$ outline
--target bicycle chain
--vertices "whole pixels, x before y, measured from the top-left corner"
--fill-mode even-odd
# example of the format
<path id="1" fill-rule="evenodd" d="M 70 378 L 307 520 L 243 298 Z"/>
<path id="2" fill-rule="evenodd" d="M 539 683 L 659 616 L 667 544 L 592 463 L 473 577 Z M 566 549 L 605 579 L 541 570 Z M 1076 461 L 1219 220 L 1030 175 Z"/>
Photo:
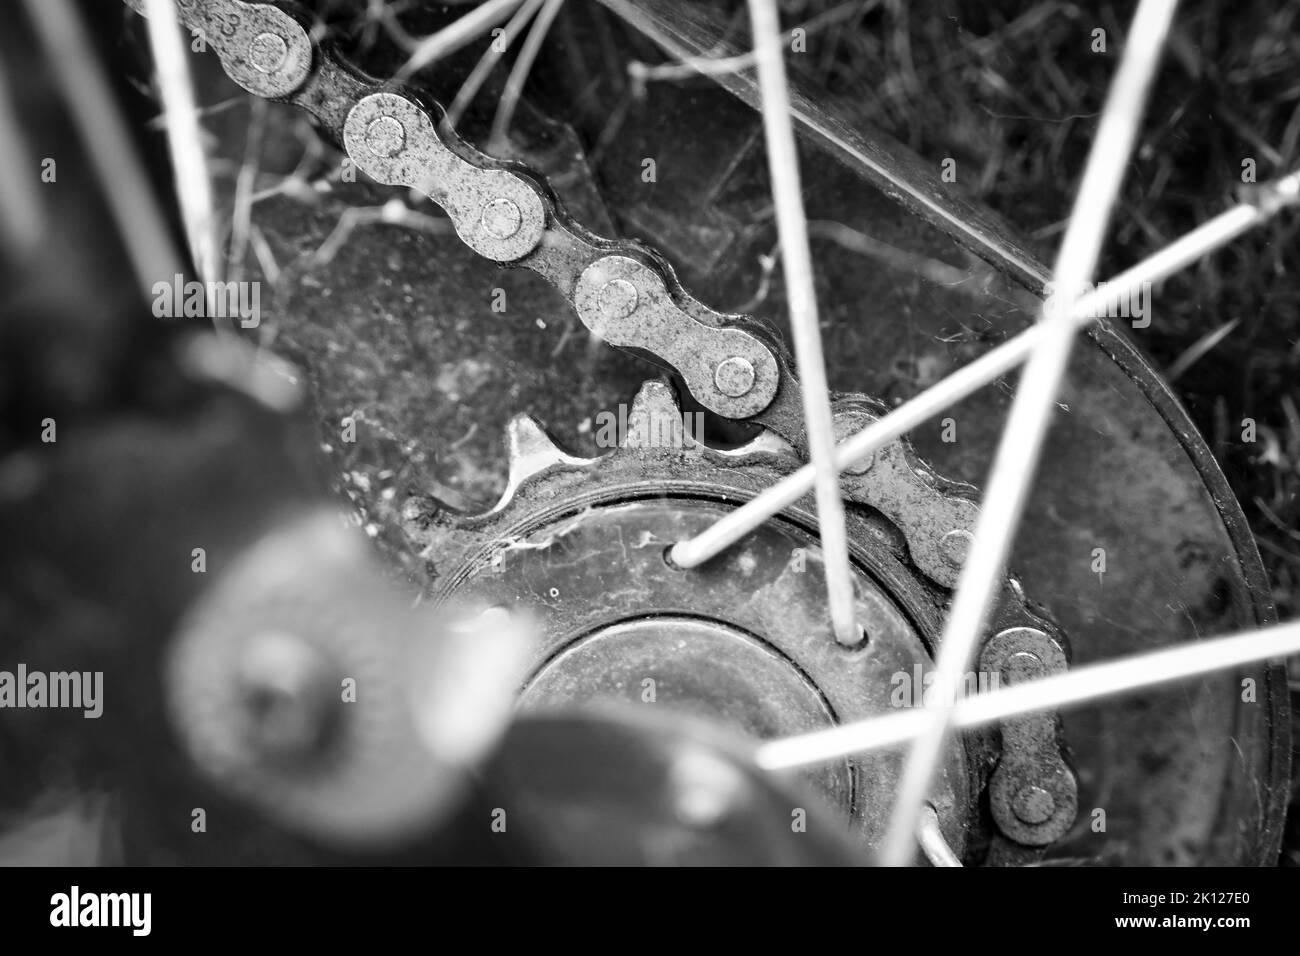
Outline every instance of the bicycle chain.
<path id="1" fill-rule="evenodd" d="M 799 390 L 790 356 L 774 331 L 750 316 L 720 313 L 697 300 L 681 286 L 670 264 L 655 251 L 635 241 L 602 239 L 569 217 L 544 179 L 521 164 L 494 159 L 469 145 L 446 123 L 442 107 L 414 90 L 368 76 L 310 28 L 311 16 L 293 4 L 247 3 L 242 0 L 173 0 L 184 27 L 202 34 L 235 84 L 254 95 L 295 105 L 310 113 L 360 170 L 379 183 L 417 189 L 445 210 L 460 238 L 478 254 L 499 264 L 532 269 L 557 288 L 591 332 L 613 346 L 630 349 L 676 372 L 700 405 L 723 417 L 763 425 L 805 455 L 806 443 Z M 971 488 L 939 477 L 899 438 L 841 477 L 846 500 L 878 510 L 903 532 L 912 561 L 924 575 L 945 589 L 955 587 L 978 512 Z M 1008 796 L 992 806 L 999 828 L 1021 845 L 1043 846 L 1060 836 L 1074 816 L 1054 811 L 1042 820 L 1016 811 L 1018 793 L 1044 790 L 1038 761 L 1020 761 L 1013 767 L 1003 757 L 999 790 Z M 1022 631 L 1028 645 L 1015 649 L 1013 636 L 999 642 L 1003 653 L 1041 654 L 1043 644 L 1061 640 L 1051 624 L 1029 609 L 1014 581 L 1008 578 L 1011 619 L 999 621 L 1002 636 Z M 1057 754 L 1044 769 L 1059 806 L 1073 808 L 1074 780 L 1053 745 L 1056 733 L 1035 725 L 1036 754 Z M 860 396 L 840 396 L 833 401 L 837 430 L 846 434 L 879 417 L 883 410 Z M 143 16 L 145 0 L 124 0 Z M 1025 735 L 1022 727 L 1008 723 L 1003 732 Z"/>
<path id="2" fill-rule="evenodd" d="M 790 357 L 773 331 L 751 317 L 720 313 L 699 302 L 680 285 L 671 266 L 654 251 L 636 242 L 598 238 L 567 215 L 544 179 L 521 165 L 492 159 L 466 143 L 443 121 L 441 108 L 412 91 L 370 77 L 307 29 L 308 16 L 292 7 L 230 0 L 175 0 L 182 22 L 212 44 L 228 76 L 249 93 L 299 106 L 314 116 L 358 168 L 380 183 L 418 189 L 446 211 L 460 237 L 477 253 L 501 264 L 530 268 L 551 282 L 567 299 L 585 326 L 608 344 L 633 350 L 676 372 L 703 407 L 723 417 L 762 424 L 803 452 L 806 448 L 799 390 Z M 917 568 L 942 587 L 954 587 L 978 511 L 969 488 L 938 479 L 901 439 L 877 453 L 877 461 L 898 461 L 886 469 L 894 481 L 864 480 L 861 473 L 844 475 L 845 497 L 879 511 L 905 531 Z M 860 419 L 854 398 L 835 400 L 837 418 Z M 145 0 L 125 0 L 141 14 Z"/>

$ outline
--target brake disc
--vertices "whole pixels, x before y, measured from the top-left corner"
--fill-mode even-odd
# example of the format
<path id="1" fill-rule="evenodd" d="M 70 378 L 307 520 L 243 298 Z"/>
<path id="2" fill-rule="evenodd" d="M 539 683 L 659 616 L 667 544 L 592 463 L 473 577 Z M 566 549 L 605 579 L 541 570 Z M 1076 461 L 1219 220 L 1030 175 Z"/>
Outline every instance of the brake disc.
<path id="1" fill-rule="evenodd" d="M 524 700 L 533 707 L 571 699 L 579 682 L 597 697 L 637 667 L 667 667 L 677 681 L 692 672 L 642 655 L 685 637 L 734 664 L 730 696 L 712 688 L 690 699 L 715 715 L 741 700 L 740 724 L 775 731 L 864 712 L 882 701 L 847 693 L 835 668 L 804 669 L 806 654 L 855 653 L 714 603 L 715 593 L 665 594 L 683 575 L 666 564 L 657 543 L 757 491 L 793 459 L 803 438 L 787 358 L 765 328 L 700 304 L 752 301 L 764 223 L 753 197 L 753 116 L 723 94 L 656 86 L 603 149 L 597 173 L 607 211 L 582 198 L 573 207 L 612 217 L 679 265 L 698 299 L 686 294 L 665 260 L 639 246 L 604 243 L 558 211 L 548 187 L 435 132 L 437 108 L 412 92 L 380 86 L 316 47 L 311 73 L 293 93 L 278 86 L 302 59 L 296 29 L 266 23 L 221 57 L 232 78 L 255 93 L 291 97 L 336 134 L 358 166 L 381 181 L 422 187 L 447 208 L 460 239 L 355 232 L 322 275 L 308 256 L 281 277 L 272 320 L 283 350 L 309 370 L 329 451 L 349 476 L 369 530 L 403 554 L 413 533 L 438 596 L 505 595 L 538 604 L 545 636 Z M 1114 329 L 1103 326 L 1077 362 L 1012 566 L 1066 627 L 1077 660 L 1095 659 L 1265 621 L 1258 562 L 1212 460 L 1169 394 Z M 976 844 L 989 834 L 970 806 L 987 787 L 1001 834 L 1023 845 L 1053 844 L 1048 856 L 1127 862 L 1249 862 L 1275 855 L 1287 771 L 1283 690 L 1276 667 L 1242 672 L 1259 693 L 1248 702 L 1230 674 L 1110 705 L 1064 725 L 1078 770 L 1078 794 L 1050 727 L 1003 727 L 1007 772 L 1054 797 L 1048 809 L 998 778 L 994 742 L 976 738 L 953 756 L 938 800 L 950 841 Z M 835 294 L 827 297 L 832 384 L 861 393 L 897 398 L 1030 320 L 1034 298 L 991 273 L 959 291 L 863 268 L 851 254 L 836 246 L 818 252 Z M 860 594 L 878 616 L 870 653 L 889 647 L 896 673 L 926 661 L 961 552 L 950 533 L 970 527 L 971 499 L 899 447 L 845 487 L 857 506 L 853 539 Z M 496 431 L 518 407 L 545 417 L 564 444 L 591 446 L 591 409 L 615 405 L 643 375 L 628 359 L 584 349 L 563 317 L 569 304 L 532 276 L 491 271 L 459 242 L 497 261 L 520 261 L 556 286 L 589 329 L 681 372 L 690 406 L 773 430 L 788 447 L 707 451 L 669 479 L 634 441 L 597 466 L 515 431 L 516 462 L 547 461 L 546 470 L 517 463 L 506 504 L 480 519 L 439 518 L 424 505 L 396 507 L 409 489 L 466 503 L 489 500 L 503 482 L 494 467 Z M 810 214 L 881 234 L 907 253 L 969 268 L 951 244 L 862 187 L 855 170 L 809 156 Z M 979 480 L 1004 417 L 1005 391 L 992 388 L 955 409 L 935 430 L 914 436 L 925 457 L 948 474 Z M 609 577 L 580 574 L 564 543 L 582 536 L 586 553 L 608 557 L 609 534 L 628 548 L 628 530 L 654 539 L 639 559 L 652 562 L 657 598 L 629 616 L 601 599 Z M 331 198 L 315 209 L 280 200 L 263 205 L 257 220 L 279 257 L 292 260 L 331 233 L 343 204 Z M 875 781 L 865 760 L 830 769 L 811 782 L 852 816 L 868 843 L 877 832 Z M 816 547 L 806 506 L 776 523 L 752 572 L 788 580 L 790 550 Z M 1046 669 L 1064 664 L 1052 625 L 1030 611 L 1009 582 L 1009 638 L 1035 641 Z M 784 610 L 815 624 L 807 569 L 804 598 Z M 843 414 L 875 415 L 871 401 L 852 398 L 838 405 Z M 783 686 L 785 706 L 769 710 L 759 687 Z M 575 587 L 592 615 L 577 620 L 564 596 Z M 1001 672 L 1007 649 L 988 644 L 985 665 Z M 542 122 L 532 149 L 564 136 Z M 342 420 L 358 425 L 359 443 L 338 439 Z M 700 117 L 697 135 L 680 137 L 684 114 Z M 464 188 L 439 186 L 429 173 L 460 176 Z M 521 576 L 491 574 L 494 554 L 506 568 L 519 564 Z M 649 309 L 662 333 L 637 328 Z M 652 190 L 640 173 L 658 156 Z M 559 71 L 557 100 L 571 96 Z M 460 81 L 453 63 L 438 81 Z"/>

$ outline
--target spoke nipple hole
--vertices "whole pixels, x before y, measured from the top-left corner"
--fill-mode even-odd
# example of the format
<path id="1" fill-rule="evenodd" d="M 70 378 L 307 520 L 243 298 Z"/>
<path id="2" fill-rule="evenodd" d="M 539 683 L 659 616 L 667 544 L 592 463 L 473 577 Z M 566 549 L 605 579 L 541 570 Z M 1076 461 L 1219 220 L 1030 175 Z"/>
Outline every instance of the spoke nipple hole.
<path id="1" fill-rule="evenodd" d="M 680 565 L 673 559 L 672 554 L 676 544 L 667 547 L 662 551 L 664 563 L 670 568 L 677 571 L 684 571 L 688 570 Z"/>
<path id="2" fill-rule="evenodd" d="M 841 647 L 847 651 L 855 652 L 865 650 L 869 643 L 869 636 L 866 630 L 861 623 L 855 622 L 854 626 L 855 638 L 849 641 L 840 640 L 839 643 Z"/>
<path id="3" fill-rule="evenodd" d="M 288 56 L 289 48 L 283 37 L 271 32 L 262 32 L 255 37 L 250 47 L 248 59 L 255 69 L 264 74 L 270 74 L 280 69 Z"/>

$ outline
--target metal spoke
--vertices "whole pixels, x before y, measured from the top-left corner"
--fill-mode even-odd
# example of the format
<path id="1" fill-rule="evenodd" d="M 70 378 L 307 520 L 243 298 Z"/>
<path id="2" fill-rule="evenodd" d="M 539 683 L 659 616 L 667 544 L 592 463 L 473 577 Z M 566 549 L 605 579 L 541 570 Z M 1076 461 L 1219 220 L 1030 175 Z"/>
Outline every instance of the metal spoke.
<path id="1" fill-rule="evenodd" d="M 762 98 L 762 111 L 775 210 L 804 414 L 810 461 L 814 472 L 814 485 L 832 628 L 838 641 L 855 645 L 862 635 L 856 620 L 856 600 L 850 571 L 844 509 L 834 457 L 835 440 L 820 333 L 812 264 L 792 120 L 776 0 L 748 0 L 755 55 Z"/>
<path id="2" fill-rule="evenodd" d="M 180 270 L 180 261 L 171 240 L 165 217 L 127 133 L 127 125 L 110 92 L 111 88 L 80 18 L 69 0 L 27 0 L 28 14 L 52 63 L 59 65 L 52 75 L 68 110 L 76 124 L 88 158 L 126 249 L 142 295 L 149 295 L 154 282 L 161 277 L 168 280 Z"/>
<path id="3" fill-rule="evenodd" d="M 185 49 L 181 41 L 180 27 L 174 0 L 145 0 L 147 31 L 164 112 L 163 118 L 175 179 L 173 186 L 185 231 L 191 257 L 200 279 L 206 282 L 219 280 L 221 271 L 217 222 L 211 182 L 203 149 L 197 104 Z M 215 286 L 207 284 L 209 315 L 216 316 Z"/>
<path id="4" fill-rule="evenodd" d="M 1068 319 L 1073 303 L 1093 274 L 1167 32 L 1177 0 L 1142 0 L 1130 29 L 1118 73 L 1108 97 L 1053 274 L 1058 307 L 1045 309 L 1041 323 L 1049 329 L 1026 362 L 983 495 L 973 540 L 946 618 L 936 664 L 935 689 L 924 731 L 916 740 L 904 770 L 880 860 L 886 866 L 908 865 L 914 855 L 916 823 L 949 739 L 951 715 L 963 674 L 977 650 L 1029 492 L 1077 330 Z"/>
<path id="5" fill-rule="evenodd" d="M 1291 622 L 1118 659 L 1012 685 L 1008 688 L 963 698 L 951 710 L 953 728 L 971 729 L 1037 711 L 1062 711 L 1071 707 L 1259 661 L 1280 659 L 1300 653 L 1300 622 Z M 899 710 L 889 714 L 760 744 L 755 753 L 755 762 L 769 772 L 827 763 L 851 755 L 895 747 L 925 733 L 931 716 L 922 708 Z"/>

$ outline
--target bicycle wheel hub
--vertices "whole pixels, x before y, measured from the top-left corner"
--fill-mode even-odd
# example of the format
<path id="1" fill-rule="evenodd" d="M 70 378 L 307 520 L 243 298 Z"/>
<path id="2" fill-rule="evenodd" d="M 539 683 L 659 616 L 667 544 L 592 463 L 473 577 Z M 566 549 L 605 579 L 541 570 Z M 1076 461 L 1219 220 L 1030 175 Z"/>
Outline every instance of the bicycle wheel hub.
<path id="1" fill-rule="evenodd" d="M 913 622 L 934 602 L 931 586 L 896 559 L 873 520 L 855 513 L 850 521 L 860 640 L 851 646 L 836 642 L 825 602 L 824 570 L 810 507 L 802 505 L 760 528 L 726 553 L 696 569 L 677 568 L 667 556 L 672 544 L 699 532 L 799 463 L 790 450 L 768 435 L 729 452 L 690 442 L 650 442 L 648 423 L 681 417 L 666 385 L 644 385 L 629 415 L 628 437 L 619 448 L 600 458 L 582 461 L 560 452 L 535 422 L 521 416 L 510 426 L 511 493 L 487 516 L 449 520 L 423 512 L 412 517 L 412 531 L 431 553 L 450 557 L 440 565 L 441 599 L 507 609 L 532 619 L 538 634 L 519 705 L 536 711 L 621 703 L 679 710 L 712 719 L 760 740 L 798 734 L 920 703 L 920 688 L 932 665 L 926 638 Z M 811 815 L 829 812 L 828 821 L 852 819 L 854 830 L 870 845 L 881 835 L 901 764 L 898 754 L 870 754 L 810 770 L 806 778 L 827 806 L 804 809 Z M 933 798 L 959 847 L 963 840 L 969 791 L 964 751 L 955 747 Z"/>

